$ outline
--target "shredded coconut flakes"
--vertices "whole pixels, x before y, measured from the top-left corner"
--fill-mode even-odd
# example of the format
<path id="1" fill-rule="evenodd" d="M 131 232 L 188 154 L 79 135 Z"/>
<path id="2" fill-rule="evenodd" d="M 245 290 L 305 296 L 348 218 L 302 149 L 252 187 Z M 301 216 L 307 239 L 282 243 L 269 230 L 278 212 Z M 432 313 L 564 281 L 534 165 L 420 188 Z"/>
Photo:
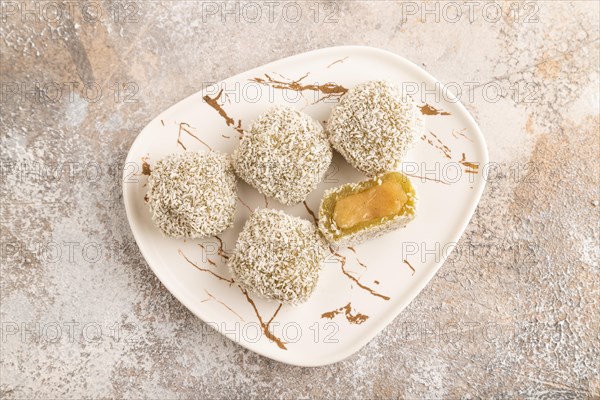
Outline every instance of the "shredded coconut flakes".
<path id="1" fill-rule="evenodd" d="M 235 251 L 229 261 L 230 271 L 240 285 L 255 292 L 263 297 L 289 304 L 297 304 L 307 300 L 316 286 L 319 277 L 320 267 L 326 253 L 324 242 L 311 222 L 273 209 L 261 209 L 254 212 L 247 221 L 237 240 Z"/>
<path id="2" fill-rule="evenodd" d="M 385 81 L 370 81 L 358 85 L 348 91 L 334 108 L 328 121 L 326 131 L 334 148 L 341 153 L 351 165 L 370 176 L 397 169 L 407 152 L 418 138 L 424 129 L 423 117 L 419 109 L 411 97 L 403 93 L 400 87 Z"/>
<path id="3" fill-rule="evenodd" d="M 229 159 L 226 155 L 212 151 L 200 153 L 189 151 L 180 154 L 170 155 L 158 161 L 154 167 L 148 180 L 148 202 L 154 223 L 164 235 L 179 238 L 201 238 L 215 235 L 232 226 L 236 205 L 236 179 Z"/>
<path id="4" fill-rule="evenodd" d="M 233 155 L 233 165 L 238 176 L 262 193 L 277 200 L 286 205 L 294 205 L 304 200 L 323 178 L 331 162 L 332 156 L 330 145 L 321 125 L 309 116 L 289 107 L 277 106 L 270 109 L 251 125 L 249 132 L 245 134 Z"/>

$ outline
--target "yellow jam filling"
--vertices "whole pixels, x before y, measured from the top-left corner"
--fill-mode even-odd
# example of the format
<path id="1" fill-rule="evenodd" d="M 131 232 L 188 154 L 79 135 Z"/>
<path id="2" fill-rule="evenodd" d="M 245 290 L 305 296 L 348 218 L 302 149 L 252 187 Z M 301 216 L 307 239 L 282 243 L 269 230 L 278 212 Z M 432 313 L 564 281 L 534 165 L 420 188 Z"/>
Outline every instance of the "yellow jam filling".
<path id="1" fill-rule="evenodd" d="M 380 218 L 397 214 L 407 202 L 408 198 L 400 182 L 394 181 L 385 181 L 364 191 L 352 194 L 337 201 L 334 208 L 333 215 L 333 219 L 339 228 L 344 229 L 348 229 L 353 227 L 360 223 Z"/>

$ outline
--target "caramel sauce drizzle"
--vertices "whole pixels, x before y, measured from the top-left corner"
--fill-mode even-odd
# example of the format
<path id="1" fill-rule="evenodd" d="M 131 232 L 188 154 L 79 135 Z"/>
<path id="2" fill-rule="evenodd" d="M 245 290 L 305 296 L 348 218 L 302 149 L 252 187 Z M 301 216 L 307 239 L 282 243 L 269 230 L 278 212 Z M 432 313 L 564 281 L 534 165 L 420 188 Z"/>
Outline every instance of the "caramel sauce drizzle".
<path id="1" fill-rule="evenodd" d="M 428 104 L 424 104 L 424 105 L 419 107 L 423 115 L 442 115 L 446 116 L 447 115 L 451 115 L 451 114 L 445 111 L 443 111 L 432 106 Z"/>
<path id="2" fill-rule="evenodd" d="M 428 138 L 426 134 L 421 137 L 421 140 L 423 140 L 433 147 L 441 151 L 445 158 L 451 159 L 451 149 L 442 142 L 437 135 L 436 136 L 433 132 L 429 131 L 429 134 L 432 135 L 436 142 L 435 144 L 431 139 Z"/>
<path id="3" fill-rule="evenodd" d="M 217 235 L 213 236 L 216 238 L 219 243 L 218 250 L 218 255 L 222 258 L 226 260 L 230 259 L 229 258 L 224 249 L 224 243 L 222 239 Z"/>
<path id="4" fill-rule="evenodd" d="M 452 153 L 450 148 L 442 142 L 442 140 L 436 135 L 433 132 L 429 131 L 429 134 L 434 138 L 435 142 L 429 138 L 426 134 L 421 137 L 421 140 L 426 141 L 428 144 L 437 149 L 440 150 L 445 158 L 452 159 Z M 478 174 L 479 164 L 467 161 L 466 160 L 466 156 L 463 151 L 462 158 L 458 162 L 466 167 L 465 172 L 472 174 Z M 461 136 L 472 142 L 473 141 L 462 132 L 467 128 L 465 128 L 459 131 L 452 130 L 452 135 L 456 138 Z M 440 180 L 427 178 L 428 177 L 413 176 L 418 178 L 425 179 L 433 180 L 438 182 L 448 184 L 448 183 Z M 410 176 L 414 175 L 406 174 Z"/>
<path id="5" fill-rule="evenodd" d="M 276 343 L 281 349 L 288 350 L 285 346 L 286 343 L 269 331 L 269 326 L 279 312 L 283 304 L 281 303 L 267 323 L 265 323 L 261 316 L 255 303 L 250 297 L 245 289 L 238 285 L 239 288 L 253 308 L 263 331 L 266 337 Z M 228 282 L 231 286 L 234 282 L 233 278 L 227 279 L 219 275 L 208 269 L 202 268 L 187 258 L 181 249 L 178 249 L 178 253 L 191 265 L 200 271 L 209 273 L 221 280 Z M 204 289 L 207 294 L 211 298 L 223 305 L 236 315 L 244 322 L 243 318 L 236 312 L 224 303 L 216 298 L 205 289 Z"/>
<path id="6" fill-rule="evenodd" d="M 187 150 L 186 146 L 182 143 L 181 138 L 182 131 L 194 138 L 205 146 L 210 150 L 212 151 L 212 148 L 206 143 L 199 138 L 190 131 L 191 127 L 188 123 L 182 122 L 179 124 L 179 128 L 177 140 L 177 144 L 181 146 L 184 150 Z"/>
<path id="7" fill-rule="evenodd" d="M 452 135 L 456 138 L 459 139 L 459 137 L 462 137 L 466 139 L 471 142 L 473 142 L 473 140 L 467 136 L 464 132 L 466 129 L 467 128 L 460 129 L 462 130 L 457 131 L 453 129 L 452 131 Z"/>
<path id="8" fill-rule="evenodd" d="M 243 130 L 241 127 L 241 120 L 239 120 L 236 126 L 234 119 L 227 114 L 223 107 L 219 104 L 219 100 L 223 92 L 222 88 L 217 95 L 213 98 L 207 95 L 203 96 L 203 100 L 211 107 L 216 110 L 221 117 L 225 120 L 227 126 L 232 126 L 239 133 L 243 136 Z"/>
<path id="9" fill-rule="evenodd" d="M 403 259 L 403 263 L 404 263 L 412 270 L 412 274 L 413 276 L 416 272 L 416 271 L 412 265 L 405 259 Z"/>
<path id="10" fill-rule="evenodd" d="M 208 261 L 208 263 L 214 267 L 218 267 L 217 263 L 210 259 L 211 258 L 206 257 L 206 261 Z M 198 247 L 199 246 L 203 249 L 201 250 L 206 250 L 206 248 L 201 244 L 203 243 L 198 243 Z"/>
<path id="11" fill-rule="evenodd" d="M 462 153 L 462 159 L 458 162 L 466 167 L 466 168 L 465 172 L 475 174 L 477 174 L 479 169 L 479 164 L 467 161 L 466 162 L 466 157 L 465 153 Z"/>
<path id="12" fill-rule="evenodd" d="M 347 56 L 341 59 L 339 59 L 329 64 L 326 68 L 329 68 L 338 63 L 343 63 L 345 60 L 349 58 L 349 56 Z"/>
<path id="13" fill-rule="evenodd" d="M 318 225 L 318 219 L 315 214 L 308 205 L 306 201 L 303 201 L 303 203 L 307 211 L 312 218 L 314 222 L 314 223 Z"/>
<path id="14" fill-rule="evenodd" d="M 325 95 L 324 97 L 320 98 L 317 102 L 330 98 L 339 98 L 349 90 L 342 86 L 332 82 L 328 82 L 322 85 L 314 84 L 303 84 L 302 82 L 311 73 L 307 73 L 299 79 L 285 81 L 274 79 L 269 74 L 264 74 L 265 78 L 258 77 L 250 79 L 250 81 L 269 86 L 276 89 L 286 89 L 299 92 L 306 91 L 312 91 L 319 92 Z"/>
<path id="15" fill-rule="evenodd" d="M 147 156 L 143 156 L 145 157 L 141 157 L 142 165 L 142 170 L 141 174 L 144 175 L 149 176 L 151 173 L 151 168 L 147 160 L 148 160 L 149 157 Z"/>
<path id="16" fill-rule="evenodd" d="M 207 262 L 212 265 L 216 267 L 219 265 L 215 264 L 217 263 L 211 260 L 211 259 L 207 257 Z M 200 243 L 197 245 L 200 247 L 205 251 L 206 251 L 206 249 L 204 245 Z"/>
<path id="17" fill-rule="evenodd" d="M 213 295 L 210 293 L 205 289 L 204 290 L 209 297 L 210 298 L 205 300 L 202 302 L 212 299 L 216 301 L 225 307 L 234 314 L 243 322 L 245 322 L 245 320 L 235 311 L 231 308 L 225 303 L 218 299 Z"/>
<path id="18" fill-rule="evenodd" d="M 423 176 L 412 174 L 408 174 L 410 173 L 402 172 L 406 175 L 415 178 L 425 180 L 433 181 L 439 183 L 446 184 L 444 185 L 448 185 L 451 184 L 440 179 L 427 177 L 428 176 Z"/>
<path id="19" fill-rule="evenodd" d="M 332 246 L 329 246 L 330 252 L 337 257 L 341 264 L 342 273 L 354 282 L 361 288 L 369 293 L 374 296 L 379 297 L 385 300 L 390 300 L 390 296 L 383 295 L 377 292 L 363 284 L 355 277 L 350 274 L 345 268 L 346 261 L 346 257 L 343 256 L 337 252 L 333 250 Z"/>
<path id="20" fill-rule="evenodd" d="M 233 278 L 229 279 L 227 279 L 223 277 L 208 269 L 202 268 L 197 265 L 187 258 L 181 249 L 178 249 L 178 253 L 191 265 L 193 266 L 200 271 L 205 272 L 207 272 L 211 274 L 217 278 L 221 280 L 229 283 L 230 285 L 234 283 L 234 282 Z"/>
<path id="21" fill-rule="evenodd" d="M 366 265 L 363 263 L 358 259 L 358 255 L 354 247 L 348 246 L 348 249 L 352 251 L 355 255 L 356 256 L 356 260 L 360 266 L 364 268 L 365 270 L 368 269 L 367 265 Z"/>
<path id="22" fill-rule="evenodd" d="M 255 303 L 250 297 L 245 289 L 244 289 L 238 285 L 239 288 L 242 292 L 254 310 L 255 313 L 266 337 L 277 344 L 279 348 L 287 350 L 285 344 L 287 344 L 268 330 L 269 326 L 276 316 L 282 307 L 281 302 L 273 315 L 267 323 L 264 322 L 259 312 Z"/>
<path id="23" fill-rule="evenodd" d="M 348 322 L 352 324 L 361 324 L 365 322 L 370 316 L 357 312 L 354 314 L 352 313 L 351 302 L 344 306 L 334 310 L 321 314 L 321 318 L 333 319 L 337 315 L 343 312 Z"/>
<path id="24" fill-rule="evenodd" d="M 253 210 L 247 205 L 248 204 L 244 202 L 238 194 L 237 198 L 242 205 L 250 211 L 250 213 L 253 213 Z"/>

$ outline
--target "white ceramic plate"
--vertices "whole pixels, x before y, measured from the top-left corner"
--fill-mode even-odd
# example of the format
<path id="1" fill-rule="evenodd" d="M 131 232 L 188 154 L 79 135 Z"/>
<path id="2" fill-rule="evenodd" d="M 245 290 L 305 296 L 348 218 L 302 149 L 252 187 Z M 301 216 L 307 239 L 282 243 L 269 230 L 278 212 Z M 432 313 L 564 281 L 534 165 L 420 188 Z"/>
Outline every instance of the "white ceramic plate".
<path id="1" fill-rule="evenodd" d="M 337 362 L 355 353 L 396 317 L 415 297 L 436 273 L 460 237 L 477 205 L 485 184 L 483 168 L 488 159 L 485 141 L 478 127 L 463 105 L 449 95 L 434 77 L 400 56 L 374 48 L 349 46 L 323 49 L 294 56 L 248 71 L 210 86 L 164 111 L 145 127 L 131 147 L 124 170 L 124 201 L 131 228 L 141 252 L 162 283 L 193 313 L 237 343 L 264 356 L 294 365 L 315 366 Z M 326 260 L 317 289 L 308 302 L 296 307 L 266 301 L 251 293 L 247 297 L 231 279 L 226 263 L 227 254 L 234 249 L 235 240 L 252 209 L 268 206 L 313 220 L 304 204 L 288 208 L 263 196 L 243 182 L 239 184 L 235 226 L 216 238 L 205 240 L 177 240 L 163 237 L 153 225 L 145 200 L 148 167 L 164 156 L 174 152 L 215 150 L 229 153 L 237 146 L 241 129 L 245 128 L 272 104 L 288 104 L 302 110 L 323 123 L 345 88 L 373 79 L 391 80 L 403 85 L 424 108 L 427 133 L 410 153 L 401 168 L 412 176 L 419 199 L 417 217 L 406 228 L 353 248 L 343 248 Z M 306 205 L 316 214 L 324 189 L 365 178 L 336 154 L 326 178 L 307 199 Z"/>

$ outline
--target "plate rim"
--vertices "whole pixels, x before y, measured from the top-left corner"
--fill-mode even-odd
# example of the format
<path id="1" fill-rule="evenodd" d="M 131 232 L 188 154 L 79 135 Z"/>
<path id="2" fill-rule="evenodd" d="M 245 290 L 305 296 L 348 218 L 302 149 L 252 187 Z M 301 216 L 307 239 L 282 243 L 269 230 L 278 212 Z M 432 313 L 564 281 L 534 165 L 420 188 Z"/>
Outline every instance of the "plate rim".
<path id="1" fill-rule="evenodd" d="M 475 186 L 474 200 L 466 210 L 470 218 L 465 218 L 454 232 L 451 250 L 444 254 L 434 267 L 427 270 L 403 295 L 392 308 L 392 312 L 384 313 L 367 331 L 374 334 L 364 334 L 340 351 L 329 355 L 313 359 L 312 362 L 305 360 L 286 360 L 285 353 L 264 351 L 262 347 L 251 348 L 246 342 L 235 340 L 234 335 L 217 330 L 221 334 L 241 346 L 264 357 L 286 364 L 303 367 L 315 367 L 327 365 L 339 362 L 358 352 L 402 313 L 407 306 L 412 303 L 425 287 L 434 277 L 453 251 L 470 222 L 479 203 L 487 182 L 484 174 L 480 185 Z M 323 54 L 345 51 L 349 53 L 362 52 L 393 59 L 424 75 L 430 80 L 441 85 L 438 90 L 443 90 L 446 86 L 427 71 L 411 61 L 399 55 L 388 50 L 369 46 L 353 45 L 345 45 L 316 49 L 285 57 L 220 80 L 217 84 L 226 80 L 234 80 L 240 76 L 263 71 L 278 63 Z M 189 311 L 206 324 L 207 320 L 206 316 L 199 312 L 186 300 L 175 290 L 172 283 L 162 275 L 159 269 L 154 267 L 150 261 L 144 246 L 140 245 L 140 229 L 132 223 L 133 203 L 126 186 L 131 184 L 123 180 L 122 184 L 123 200 L 129 226 L 136 242 L 137 246 L 149 267 L 165 288 Z M 141 138 L 147 129 L 176 107 L 194 97 L 203 95 L 207 87 L 178 101 L 162 111 L 153 118 L 149 122 L 137 135 L 130 147 L 122 171 L 125 177 L 129 163 L 136 162 L 133 158 L 135 152 L 142 142 Z M 460 100 L 447 91 L 446 95 L 459 109 L 462 117 L 466 117 L 467 121 L 475 128 L 473 133 L 477 138 L 474 142 L 482 156 L 481 164 L 486 166 L 489 162 L 489 155 L 486 140 L 479 126 L 473 117 Z"/>

